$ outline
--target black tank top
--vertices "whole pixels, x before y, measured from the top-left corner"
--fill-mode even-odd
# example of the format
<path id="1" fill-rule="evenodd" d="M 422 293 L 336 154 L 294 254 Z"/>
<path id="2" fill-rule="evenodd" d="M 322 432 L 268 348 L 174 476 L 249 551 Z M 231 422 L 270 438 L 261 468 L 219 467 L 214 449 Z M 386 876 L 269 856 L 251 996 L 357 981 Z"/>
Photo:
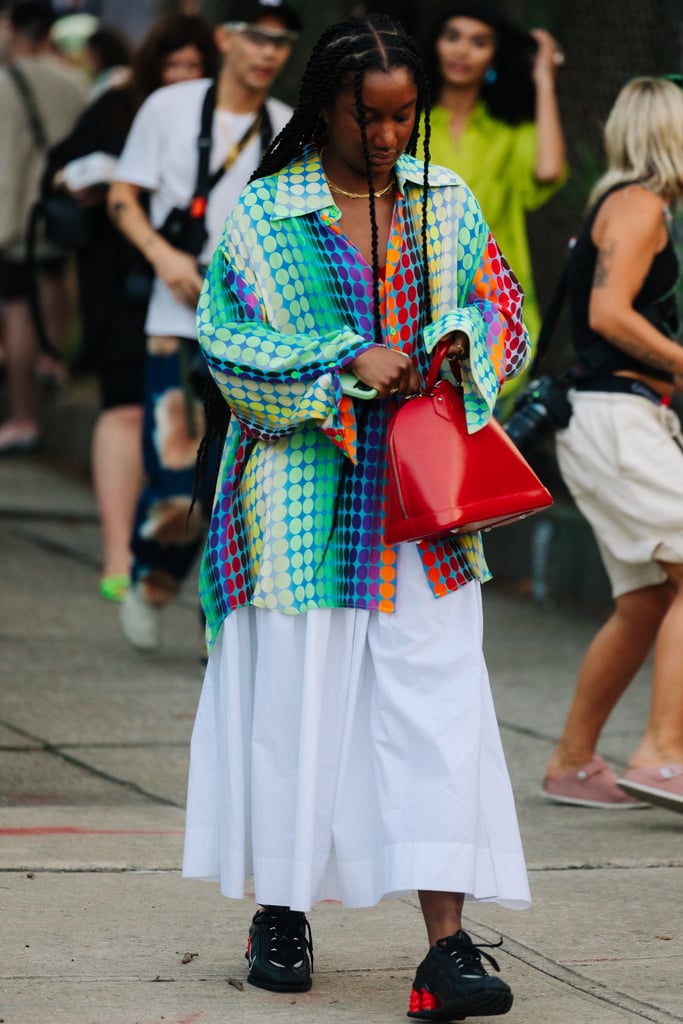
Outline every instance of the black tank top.
<path id="1" fill-rule="evenodd" d="M 583 224 L 569 258 L 568 273 L 568 294 L 572 342 L 579 358 L 590 349 L 590 363 L 594 366 L 599 363 L 599 376 L 608 376 L 619 370 L 629 370 L 665 381 L 673 382 L 673 374 L 640 361 L 613 345 L 589 326 L 588 310 L 597 257 L 597 249 L 592 240 L 591 233 L 596 216 L 604 200 L 614 192 L 636 182 L 627 182 L 616 185 L 601 197 Z M 670 237 L 664 249 L 655 255 L 643 284 L 633 303 L 634 308 L 667 337 L 674 338 L 679 328 L 674 292 L 680 267 Z"/>

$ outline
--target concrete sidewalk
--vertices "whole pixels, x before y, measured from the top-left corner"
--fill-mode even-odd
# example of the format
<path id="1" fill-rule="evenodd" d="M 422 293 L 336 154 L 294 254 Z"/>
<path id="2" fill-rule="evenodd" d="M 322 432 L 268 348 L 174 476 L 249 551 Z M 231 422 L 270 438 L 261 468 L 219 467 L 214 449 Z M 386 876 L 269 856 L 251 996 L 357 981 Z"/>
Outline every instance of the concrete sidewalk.
<path id="1" fill-rule="evenodd" d="M 416 900 L 388 901 L 370 910 L 348 911 L 326 903 L 310 913 L 315 945 L 314 988 L 306 995 L 278 996 L 245 985 L 244 939 L 253 904 L 224 900 L 214 885 L 183 881 L 179 875 L 189 737 L 201 682 L 197 604 L 192 582 L 167 617 L 167 643 L 158 658 L 143 658 L 127 648 L 119 635 L 116 607 L 97 598 L 99 537 L 93 500 L 84 484 L 63 476 L 39 460 L 0 462 L 0 640 L 2 652 L 0 703 L 0 1022 L 15 1024 L 221 1024 L 228 1022 L 400 1022 L 404 1018 L 414 967 L 424 954 L 423 928 Z M 683 1022 L 683 816 L 656 809 L 610 812 L 547 805 L 538 794 L 544 764 L 563 721 L 580 657 L 597 624 L 595 617 L 539 608 L 493 585 L 484 588 L 487 653 L 502 734 L 518 802 L 534 900 L 532 910 L 516 913 L 481 904 L 468 904 L 466 927 L 483 941 L 505 938 L 497 959 L 516 996 L 508 1024 L 619 1024 Z M 615 766 L 623 766 L 646 718 L 650 679 L 645 669 L 613 717 L 600 750 Z"/>

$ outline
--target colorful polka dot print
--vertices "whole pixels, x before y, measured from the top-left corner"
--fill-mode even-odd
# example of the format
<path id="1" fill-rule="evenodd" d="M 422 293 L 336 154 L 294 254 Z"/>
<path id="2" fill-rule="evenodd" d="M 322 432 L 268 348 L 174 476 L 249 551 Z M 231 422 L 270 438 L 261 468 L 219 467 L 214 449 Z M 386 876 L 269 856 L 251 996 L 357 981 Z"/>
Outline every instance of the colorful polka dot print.
<path id="1" fill-rule="evenodd" d="M 341 393 L 340 371 L 374 343 L 372 269 L 345 236 L 316 151 L 311 147 L 295 162 L 277 174 L 249 185 L 229 218 L 205 280 L 197 311 L 198 335 L 207 363 L 232 413 L 200 577 L 200 590 L 210 644 L 229 611 L 247 604 L 292 614 L 322 607 L 353 607 L 392 612 L 396 594 L 396 551 L 382 542 L 386 486 L 385 432 L 396 401 L 355 401 Z M 383 343 L 411 356 L 424 377 L 434 345 L 452 330 L 464 330 L 470 338 L 470 356 L 462 371 L 469 430 L 481 428 L 491 415 L 501 382 L 520 371 L 526 363 L 528 339 L 521 319 L 522 297 L 518 284 L 492 238 L 474 197 L 458 176 L 440 167 L 431 167 L 427 230 L 432 319 L 426 324 L 421 248 L 422 164 L 404 155 L 397 163 L 398 192 L 380 294 Z M 419 544 L 426 576 L 436 598 L 474 579 L 489 578 L 479 534 Z"/>

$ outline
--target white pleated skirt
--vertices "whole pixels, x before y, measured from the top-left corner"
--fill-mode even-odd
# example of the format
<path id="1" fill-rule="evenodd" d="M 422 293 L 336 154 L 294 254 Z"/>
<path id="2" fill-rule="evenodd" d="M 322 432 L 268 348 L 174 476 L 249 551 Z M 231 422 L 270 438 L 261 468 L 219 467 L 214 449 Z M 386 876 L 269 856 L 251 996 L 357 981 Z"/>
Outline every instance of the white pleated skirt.
<path id="1" fill-rule="evenodd" d="M 237 610 L 226 619 L 210 655 L 192 736 L 183 875 L 218 882 L 226 897 L 244 898 L 246 881 L 253 875 L 256 902 L 306 911 L 319 900 L 334 899 L 350 907 L 372 906 L 384 897 L 404 895 L 418 889 L 465 893 L 466 898 L 496 902 L 512 908 L 527 907 L 530 897 L 513 796 L 499 734 L 482 649 L 481 585 L 474 582 L 437 600 L 430 591 L 415 545 L 403 544 L 399 550 L 395 614 L 349 609 L 322 609 L 295 616 L 250 607 Z"/>

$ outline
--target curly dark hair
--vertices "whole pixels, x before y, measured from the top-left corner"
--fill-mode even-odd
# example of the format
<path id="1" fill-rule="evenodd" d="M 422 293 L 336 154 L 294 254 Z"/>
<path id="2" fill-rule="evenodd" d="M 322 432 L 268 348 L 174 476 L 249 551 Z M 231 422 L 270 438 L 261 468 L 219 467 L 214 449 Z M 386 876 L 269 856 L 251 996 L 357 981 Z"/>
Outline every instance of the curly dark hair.
<path id="1" fill-rule="evenodd" d="M 481 96 L 491 116 L 512 125 L 534 120 L 535 88 L 532 76 L 532 66 L 537 44 L 532 35 L 508 19 L 491 3 L 484 0 L 450 0 L 440 10 L 429 26 L 423 45 L 423 56 L 433 102 L 437 103 L 442 83 L 436 45 L 447 21 L 456 17 L 465 17 L 480 21 L 494 29 L 496 40 L 495 64 L 496 82 L 483 84 Z"/>
<path id="2" fill-rule="evenodd" d="M 187 46 L 195 46 L 201 54 L 203 66 L 203 77 L 214 78 L 218 75 L 220 64 L 220 55 L 215 43 L 213 30 L 209 23 L 201 16 L 176 13 L 169 13 L 157 19 L 133 55 L 132 66 L 132 77 L 134 89 L 140 102 L 162 85 L 162 71 L 164 60 L 170 54 Z"/>
<path id="3" fill-rule="evenodd" d="M 381 331 L 378 239 L 373 180 L 363 113 L 362 87 L 365 74 L 371 71 L 387 72 L 400 68 L 408 69 L 418 89 L 415 127 L 406 150 L 414 156 L 420 136 L 422 140 L 424 162 L 423 183 L 422 254 L 426 319 L 431 319 L 427 250 L 427 226 L 428 180 L 430 156 L 429 86 L 417 43 L 404 31 L 401 25 L 386 16 L 371 14 L 365 17 L 354 17 L 334 25 L 322 34 L 312 51 L 303 74 L 297 104 L 290 120 L 266 151 L 251 180 L 262 178 L 280 171 L 303 152 L 304 148 L 324 135 L 323 110 L 341 94 L 352 89 L 359 114 L 369 193 L 369 214 L 371 226 L 374 303 L 374 334 L 377 345 L 384 344 Z M 229 409 L 214 382 L 210 380 L 205 396 L 207 430 L 198 453 L 198 476 L 203 478 L 211 445 L 224 443 L 229 421 Z"/>

